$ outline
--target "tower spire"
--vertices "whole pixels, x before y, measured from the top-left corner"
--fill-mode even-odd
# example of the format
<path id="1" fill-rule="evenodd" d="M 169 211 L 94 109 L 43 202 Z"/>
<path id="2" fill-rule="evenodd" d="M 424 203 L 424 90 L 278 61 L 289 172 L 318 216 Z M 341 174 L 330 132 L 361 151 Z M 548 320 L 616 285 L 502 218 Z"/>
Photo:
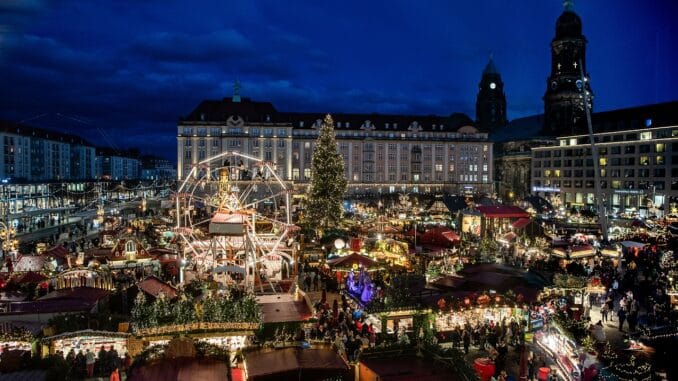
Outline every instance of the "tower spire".
<path id="1" fill-rule="evenodd" d="M 563 3 L 564 11 L 573 12 L 574 12 L 574 0 L 564 0 Z"/>
<path id="2" fill-rule="evenodd" d="M 233 85 L 233 91 L 232 102 L 237 103 L 241 102 L 240 92 L 241 86 L 239 79 L 236 78 Z"/>

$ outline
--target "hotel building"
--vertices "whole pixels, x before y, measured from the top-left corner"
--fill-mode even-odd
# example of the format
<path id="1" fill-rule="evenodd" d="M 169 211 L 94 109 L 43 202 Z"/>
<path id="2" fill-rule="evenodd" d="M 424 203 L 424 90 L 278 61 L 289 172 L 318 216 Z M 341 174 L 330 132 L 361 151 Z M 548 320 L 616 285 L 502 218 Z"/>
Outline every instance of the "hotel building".
<path id="1" fill-rule="evenodd" d="M 333 114 L 338 148 L 344 159 L 345 173 L 351 193 L 432 192 L 460 193 L 465 192 L 493 193 L 493 175 L 492 144 L 488 139 L 488 134 L 471 126 L 472 121 L 463 114 L 453 114 L 449 117 L 437 116 L 365 114 Z M 301 190 L 310 181 L 312 154 L 324 114 L 279 112 L 269 102 L 256 102 L 237 96 L 219 101 L 205 100 L 178 123 L 177 138 L 178 179 L 183 179 L 198 162 L 225 151 L 236 151 L 274 163 L 279 176 Z"/>
<path id="2" fill-rule="evenodd" d="M 651 127 L 651 120 L 647 119 L 647 128 L 633 128 L 616 131 L 596 133 L 594 137 L 599 156 L 601 187 L 602 196 L 608 212 L 619 213 L 638 213 L 642 216 L 650 214 L 675 213 L 678 196 L 678 126 Z M 566 207 L 594 205 L 594 168 L 589 135 L 558 136 L 556 146 L 532 148 L 532 189 L 534 193 L 556 195 Z"/>

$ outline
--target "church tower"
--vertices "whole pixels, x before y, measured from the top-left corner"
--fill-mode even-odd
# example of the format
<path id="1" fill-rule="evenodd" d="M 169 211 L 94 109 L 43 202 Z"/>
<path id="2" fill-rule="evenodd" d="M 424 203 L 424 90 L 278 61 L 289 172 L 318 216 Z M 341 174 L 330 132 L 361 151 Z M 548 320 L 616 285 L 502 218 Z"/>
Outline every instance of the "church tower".
<path id="1" fill-rule="evenodd" d="M 491 57 L 483 72 L 479 87 L 476 104 L 476 123 L 480 130 L 488 132 L 492 132 L 499 127 L 506 125 L 507 121 L 506 112 L 506 100 L 503 86 L 503 82 L 499 73 Z"/>
<path id="2" fill-rule="evenodd" d="M 580 18 L 574 11 L 572 0 L 564 0 L 564 10 L 557 20 L 555 37 L 551 43 L 552 62 L 550 75 L 547 80 L 547 88 L 543 99 L 545 108 L 543 131 L 545 135 L 556 136 L 585 132 L 587 123 L 583 97 L 583 91 L 589 92 L 589 107 L 592 107 L 594 97 L 590 87 L 589 75 L 586 69 L 586 47 L 587 41 L 582 32 L 582 23 Z M 582 82 L 581 75 L 582 68 L 585 78 Z"/>

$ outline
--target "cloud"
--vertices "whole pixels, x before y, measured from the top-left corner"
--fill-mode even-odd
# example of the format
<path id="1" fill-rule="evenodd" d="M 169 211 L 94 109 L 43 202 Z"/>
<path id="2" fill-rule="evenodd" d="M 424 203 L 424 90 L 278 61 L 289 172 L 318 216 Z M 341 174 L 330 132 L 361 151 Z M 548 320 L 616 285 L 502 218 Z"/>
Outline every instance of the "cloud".
<path id="1" fill-rule="evenodd" d="M 155 61 L 185 62 L 208 61 L 235 58 L 241 54 L 252 51 L 253 47 L 252 42 L 237 30 L 225 29 L 206 34 L 192 35 L 184 33 L 160 32 L 141 36 L 129 46 L 131 52 Z"/>

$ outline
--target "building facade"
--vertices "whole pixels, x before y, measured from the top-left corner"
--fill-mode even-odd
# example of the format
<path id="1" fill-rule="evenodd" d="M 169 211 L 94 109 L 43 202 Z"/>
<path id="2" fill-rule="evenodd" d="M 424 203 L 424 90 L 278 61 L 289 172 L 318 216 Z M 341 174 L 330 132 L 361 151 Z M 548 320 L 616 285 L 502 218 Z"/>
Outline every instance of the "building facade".
<path id="1" fill-rule="evenodd" d="M 79 137 L 5 121 L 0 121 L 0 140 L 2 144 L 2 155 L 0 155 L 0 177 L 4 179 L 11 179 L 15 181 L 38 181 L 95 179 L 95 168 L 94 164 L 95 148 Z"/>
<path id="2" fill-rule="evenodd" d="M 107 180 L 126 180 L 139 179 L 141 175 L 141 162 L 139 158 L 124 152 L 107 148 L 101 148 L 97 150 L 96 162 L 97 178 Z"/>
<path id="3" fill-rule="evenodd" d="M 594 137 L 599 157 L 602 198 L 609 213 L 637 213 L 642 216 L 675 213 L 678 196 L 678 125 L 640 128 L 596 133 Z M 532 189 L 535 193 L 558 198 L 566 207 L 593 207 L 595 198 L 594 183 L 594 169 L 589 135 L 571 135 L 557 138 L 557 146 L 532 148 Z"/>
<path id="4" fill-rule="evenodd" d="M 486 133 L 477 130 L 466 116 L 453 113 L 450 117 L 367 114 L 333 114 L 338 148 L 343 157 L 350 192 L 418 192 L 425 193 L 442 192 L 455 193 L 468 192 L 493 193 L 493 174 L 492 145 Z M 237 151 L 275 164 L 278 176 L 302 188 L 310 181 L 313 150 L 323 118 L 323 114 L 278 112 L 269 102 L 255 102 L 245 98 L 234 97 L 218 101 L 204 101 L 190 114 L 178 122 L 177 139 L 178 178 L 183 179 L 199 161 L 226 151 Z"/>
<path id="5" fill-rule="evenodd" d="M 584 91 L 588 92 L 589 107 L 592 111 L 594 96 L 590 86 L 589 75 L 586 69 L 586 47 L 587 41 L 582 32 L 582 23 L 580 18 L 574 11 L 571 0 L 566 0 L 564 12 L 560 15 L 556 23 L 556 34 L 551 43 L 551 51 L 552 55 L 551 72 L 547 80 L 547 85 L 544 97 L 544 120 L 543 131 L 545 135 L 558 136 L 585 133 L 587 124 L 583 93 Z M 583 71 L 584 77 L 580 76 Z"/>
<path id="6" fill-rule="evenodd" d="M 177 172 L 175 166 L 168 160 L 159 157 L 151 156 L 146 156 L 141 159 L 142 170 L 141 168 L 141 180 L 172 180 L 177 178 Z"/>

